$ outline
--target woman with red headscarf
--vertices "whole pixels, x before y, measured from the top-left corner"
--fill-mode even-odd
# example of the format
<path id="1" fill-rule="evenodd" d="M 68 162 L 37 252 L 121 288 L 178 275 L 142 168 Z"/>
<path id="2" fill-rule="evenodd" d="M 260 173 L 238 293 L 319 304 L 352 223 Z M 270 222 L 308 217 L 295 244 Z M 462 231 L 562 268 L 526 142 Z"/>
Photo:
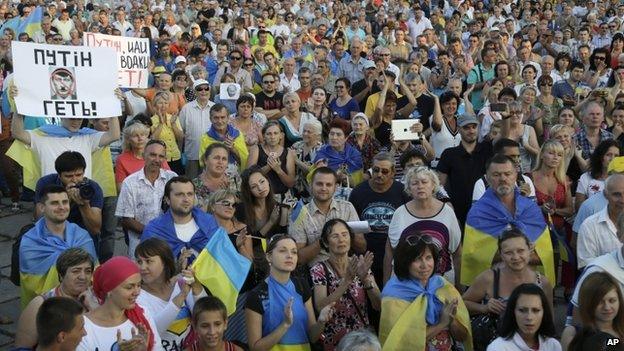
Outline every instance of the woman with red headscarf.
<path id="1" fill-rule="evenodd" d="M 155 324 L 151 316 L 135 302 L 141 290 L 141 278 L 139 268 L 135 263 L 126 257 L 118 256 L 112 258 L 97 268 L 93 277 L 93 290 L 101 305 L 85 315 L 85 329 L 88 333 L 83 338 L 77 349 L 86 351 L 119 349 L 124 350 L 145 350 L 149 351 L 162 350 L 161 341 Z"/>

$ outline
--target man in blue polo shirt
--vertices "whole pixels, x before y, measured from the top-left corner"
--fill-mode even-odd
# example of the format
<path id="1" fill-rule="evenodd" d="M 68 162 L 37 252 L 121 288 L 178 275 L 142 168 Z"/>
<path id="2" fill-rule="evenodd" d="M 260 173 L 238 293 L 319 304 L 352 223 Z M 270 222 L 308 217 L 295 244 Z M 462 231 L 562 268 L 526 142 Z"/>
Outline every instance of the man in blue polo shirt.
<path id="1" fill-rule="evenodd" d="M 60 185 L 67 189 L 67 193 L 70 200 L 70 212 L 68 221 L 76 224 L 90 233 L 93 238 L 100 233 L 102 221 L 103 193 L 102 189 L 95 181 L 88 179 L 83 175 L 86 167 L 86 162 L 81 153 L 74 151 L 65 151 L 55 159 L 55 168 L 56 172 L 45 176 L 39 179 L 36 185 L 35 194 L 35 203 L 39 202 L 43 189 L 50 184 Z M 42 214 L 36 206 L 35 209 L 35 218 L 39 218 Z"/>

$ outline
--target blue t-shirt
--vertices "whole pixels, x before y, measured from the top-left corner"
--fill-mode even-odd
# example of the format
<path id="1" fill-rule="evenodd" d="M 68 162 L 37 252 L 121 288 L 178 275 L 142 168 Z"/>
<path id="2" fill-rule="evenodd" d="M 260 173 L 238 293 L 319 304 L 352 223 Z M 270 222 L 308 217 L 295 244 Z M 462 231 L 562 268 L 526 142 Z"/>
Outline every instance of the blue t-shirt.
<path id="1" fill-rule="evenodd" d="M 37 182 L 35 192 L 35 204 L 39 202 L 41 197 L 42 192 L 45 186 L 52 184 L 57 185 L 64 186 L 62 183 L 58 174 L 50 174 L 40 178 Z M 90 179 L 89 182 L 94 194 L 90 201 L 90 206 L 102 209 L 103 207 L 103 192 L 100 186 L 94 181 Z M 68 221 L 76 224 L 82 228 L 87 230 L 82 218 L 78 204 L 72 203 L 70 207 L 70 211 Z"/>
<path id="2" fill-rule="evenodd" d="M 360 112 L 359 104 L 357 102 L 353 97 L 348 103 L 343 106 L 338 106 L 335 99 L 330 102 L 329 108 L 332 112 L 336 112 L 340 118 L 347 120 L 351 120 L 351 111 Z"/>

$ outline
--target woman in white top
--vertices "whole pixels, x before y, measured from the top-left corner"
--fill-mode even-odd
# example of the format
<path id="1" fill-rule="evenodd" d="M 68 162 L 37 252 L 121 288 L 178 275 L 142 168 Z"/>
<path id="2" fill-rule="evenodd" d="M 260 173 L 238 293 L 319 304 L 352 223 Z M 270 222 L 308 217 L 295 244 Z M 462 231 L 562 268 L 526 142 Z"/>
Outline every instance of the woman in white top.
<path id="1" fill-rule="evenodd" d="M 613 158 L 617 157 L 621 154 L 617 140 L 603 140 L 595 149 L 591 155 L 589 161 L 589 170 L 581 175 L 578 182 L 575 197 L 575 209 L 577 212 L 583 202 L 592 195 L 603 191 L 605 179 L 608 175 L 608 168 L 609 164 Z"/>
<path id="2" fill-rule="evenodd" d="M 458 107 L 461 103 L 460 97 L 452 92 L 449 91 L 442 94 L 439 98 L 434 94 L 428 93 L 435 100 L 434 105 L 434 110 L 431 123 L 432 131 L 430 141 L 431 145 L 435 152 L 435 159 L 431 162 L 432 168 L 436 166 L 443 151 L 448 148 L 457 146 L 461 141 L 461 137 L 459 132 L 459 128 L 457 124 L 458 112 Z M 470 114 L 474 115 L 474 111 L 471 104 L 467 101 L 469 99 L 464 99 L 466 105 L 465 114 Z M 468 89 L 464 94 L 465 97 L 469 95 L 472 89 Z"/>
<path id="3" fill-rule="evenodd" d="M 439 180 L 436 173 L 426 167 L 416 167 L 409 170 L 406 175 L 405 190 L 413 199 L 401 206 L 395 211 L 389 226 L 384 269 L 384 281 L 388 280 L 392 271 L 391 262 L 394 250 L 401 239 L 414 235 L 429 235 L 440 249 L 440 258 L 436 273 L 442 275 L 451 282 L 455 282 L 455 272 L 454 265 L 460 262 L 461 247 L 460 249 L 461 231 L 456 216 L 452 207 L 440 201 L 434 196 L 440 187 Z"/>
<path id="4" fill-rule="evenodd" d="M 157 350 L 163 350 L 159 334 L 151 315 L 136 303 L 141 290 L 141 277 L 138 266 L 125 256 L 115 256 L 97 268 L 94 274 L 93 285 L 94 292 L 101 305 L 84 316 L 84 327 L 87 334 L 82 339 L 77 350 L 82 351 L 124 349 L 137 349 L 150 351 Z"/>
<path id="5" fill-rule="evenodd" d="M 184 339 L 190 331 L 191 322 L 190 317 L 195 301 L 202 297 L 207 295 L 199 282 L 194 280 L 192 271 L 184 269 L 180 275 L 176 275 L 176 265 L 172 250 L 165 241 L 155 238 L 150 238 L 140 243 L 135 250 L 135 258 L 140 268 L 142 282 L 141 289 L 137 302 L 153 316 L 161 339 L 163 348 L 168 349 L 176 348 L 181 350 Z M 191 252 L 191 250 L 181 252 L 180 259 L 184 265 Z M 192 289 L 193 294 L 189 294 Z"/>
<path id="6" fill-rule="evenodd" d="M 539 152 L 539 146 L 536 133 L 534 128 L 523 123 L 523 108 L 521 104 L 517 102 L 514 102 L 508 105 L 508 115 L 503 117 L 502 137 L 516 141 L 520 144 L 521 173 L 531 172 L 536 158 Z"/>
<path id="7" fill-rule="evenodd" d="M 561 345 L 555 338 L 556 332 L 551 309 L 543 289 L 532 283 L 518 285 L 512 293 L 509 299 L 499 331 L 500 336 L 487 347 L 487 351 L 561 351 Z"/>
<path id="8" fill-rule="evenodd" d="M 283 95 L 283 103 L 285 112 L 284 116 L 279 119 L 279 123 L 284 127 L 286 137 L 284 141 L 284 146 L 289 147 L 296 142 L 302 140 L 302 135 L 304 126 L 308 121 L 317 119 L 316 117 L 310 113 L 301 111 L 301 102 L 300 98 L 296 92 L 290 92 Z"/>

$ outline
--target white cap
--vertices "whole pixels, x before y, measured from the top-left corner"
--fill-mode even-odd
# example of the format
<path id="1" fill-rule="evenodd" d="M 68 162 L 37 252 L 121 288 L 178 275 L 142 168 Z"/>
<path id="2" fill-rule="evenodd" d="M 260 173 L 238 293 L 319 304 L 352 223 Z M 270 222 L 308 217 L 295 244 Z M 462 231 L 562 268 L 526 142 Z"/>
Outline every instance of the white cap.
<path id="1" fill-rule="evenodd" d="M 177 56 L 174 61 L 175 65 L 176 64 L 183 62 L 186 63 L 187 61 L 185 57 L 183 56 Z"/>

